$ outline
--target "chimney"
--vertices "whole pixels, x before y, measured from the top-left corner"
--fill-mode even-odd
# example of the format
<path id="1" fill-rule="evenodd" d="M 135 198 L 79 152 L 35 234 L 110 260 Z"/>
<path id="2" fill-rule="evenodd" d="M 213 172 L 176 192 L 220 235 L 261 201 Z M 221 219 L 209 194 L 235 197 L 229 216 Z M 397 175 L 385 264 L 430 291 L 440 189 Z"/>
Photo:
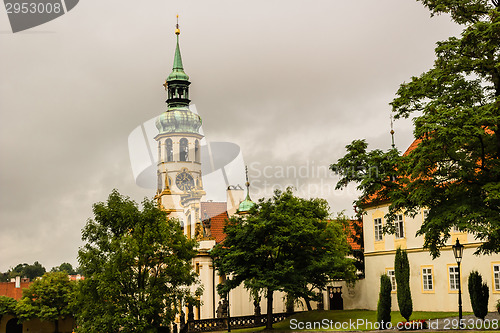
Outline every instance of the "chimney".
<path id="1" fill-rule="evenodd" d="M 244 200 L 245 196 L 244 189 L 239 185 L 235 185 L 237 186 L 228 186 L 227 191 L 227 212 L 229 216 L 230 217 L 235 214 L 238 208 L 240 203 Z"/>
<path id="2" fill-rule="evenodd" d="M 15 288 L 20 288 L 21 286 L 21 278 L 20 276 L 16 276 L 15 279 Z"/>

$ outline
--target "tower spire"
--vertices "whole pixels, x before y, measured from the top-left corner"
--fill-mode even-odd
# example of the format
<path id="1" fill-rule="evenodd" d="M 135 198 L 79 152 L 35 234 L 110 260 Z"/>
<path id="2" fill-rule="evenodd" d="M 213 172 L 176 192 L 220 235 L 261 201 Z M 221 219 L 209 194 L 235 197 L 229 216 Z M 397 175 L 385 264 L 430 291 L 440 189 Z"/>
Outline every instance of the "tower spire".
<path id="1" fill-rule="evenodd" d="M 392 146 L 393 150 L 395 148 L 394 133 L 395 133 L 393 129 L 393 118 L 391 113 L 390 117 L 391 125 L 391 130 L 390 132 L 392 140 Z"/>
<path id="2" fill-rule="evenodd" d="M 176 45 L 172 70 L 163 85 L 168 92 L 168 97 L 167 102 L 169 110 L 172 108 L 188 106 L 190 102 L 189 95 L 189 76 L 184 71 L 180 49 L 179 40 L 180 30 L 178 20 L 178 14 L 177 16 L 176 27 L 175 31 L 176 39 Z"/>
<path id="3" fill-rule="evenodd" d="M 173 70 L 178 70 L 184 72 L 183 69 L 182 59 L 181 56 L 179 44 L 179 38 L 180 32 L 179 23 L 179 15 L 177 15 L 177 20 L 175 32 L 177 40 L 177 42 L 174 59 Z"/>

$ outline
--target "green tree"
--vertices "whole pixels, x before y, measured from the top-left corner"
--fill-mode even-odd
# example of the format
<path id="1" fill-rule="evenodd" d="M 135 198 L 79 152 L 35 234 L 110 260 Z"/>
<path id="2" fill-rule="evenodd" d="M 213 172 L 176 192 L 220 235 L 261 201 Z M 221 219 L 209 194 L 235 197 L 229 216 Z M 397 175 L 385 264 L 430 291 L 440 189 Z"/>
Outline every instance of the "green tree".
<path id="1" fill-rule="evenodd" d="M 135 202 L 113 190 L 106 202 L 95 203 L 93 207 L 94 219 L 89 219 L 82 231 L 82 239 L 87 242 L 79 251 L 78 259 L 85 278 L 79 285 L 78 311 L 77 320 L 80 332 L 156 332 L 162 326 L 167 326 L 174 318 L 179 301 L 194 298 L 190 297 L 190 287 L 197 279 L 191 265 L 196 252 L 195 247 L 197 241 L 186 238 L 178 220 L 167 218 L 167 213 L 157 207 L 154 202 L 144 199 L 141 211 Z"/>
<path id="2" fill-rule="evenodd" d="M 385 328 L 387 324 L 391 322 L 391 303 L 392 301 L 391 296 L 391 292 L 392 288 L 390 278 L 385 274 L 380 277 L 380 287 L 379 298 L 377 306 L 377 320 L 380 324 L 381 329 Z"/>
<path id="3" fill-rule="evenodd" d="M 9 272 L 3 272 L 5 273 L 0 273 L 0 282 L 9 282 L 10 278 L 9 280 Z"/>
<path id="4" fill-rule="evenodd" d="M 18 276 L 25 277 L 29 278 L 30 280 L 34 280 L 35 278 L 43 276 L 45 274 L 46 270 L 38 261 L 34 261 L 33 265 L 28 265 L 27 263 L 21 264 L 19 264 L 8 272 L 10 278 L 13 278 Z"/>
<path id="5" fill-rule="evenodd" d="M 76 275 L 77 273 L 75 269 L 73 269 L 72 265 L 69 263 L 63 263 L 59 266 L 53 267 L 51 270 L 51 272 L 65 272 L 69 275 Z"/>
<path id="6" fill-rule="evenodd" d="M 5 296 L 0 296 L 0 322 L 1 320 L 3 315 L 15 315 L 16 304 L 17 304 L 16 300 L 12 298 Z"/>
<path id="7" fill-rule="evenodd" d="M 72 315 L 74 310 L 72 306 L 75 295 L 74 293 L 75 287 L 75 282 L 70 281 L 66 273 L 60 272 L 50 272 L 44 274 L 41 278 L 34 281 L 28 288 L 23 290 L 23 297 L 17 303 L 16 310 L 16 314 L 20 321 L 25 321 L 30 319 L 37 318 L 41 320 L 54 322 L 55 326 L 55 333 L 59 332 L 58 326 L 60 320 Z"/>
<path id="8" fill-rule="evenodd" d="M 440 249 L 450 237 L 450 231 L 454 226 L 463 231 L 474 233 L 477 238 L 483 242 L 477 249 L 476 254 L 498 253 L 500 249 L 500 30 L 499 2 L 486 0 L 419 0 L 434 14 L 450 14 L 452 19 L 464 28 L 460 37 L 453 37 L 437 43 L 434 67 L 417 77 L 412 77 L 410 82 L 402 84 L 397 92 L 397 96 L 391 103 L 396 119 L 412 117 L 415 125 L 414 134 L 418 144 L 409 154 L 401 155 L 395 148 L 385 152 L 378 150 L 368 151 L 365 140 L 356 140 L 347 146 L 347 154 L 331 167 L 342 176 L 336 187 L 341 188 L 352 182 L 356 182 L 363 195 L 356 204 L 361 208 L 368 198 L 390 201 L 389 212 L 386 216 L 388 224 L 386 232 L 394 231 L 393 222 L 397 214 L 402 211 L 411 216 L 417 215 L 422 207 L 429 209 L 429 213 L 416 235 L 424 235 L 424 246 L 429 249 L 434 257 L 439 256 Z"/>
<path id="9" fill-rule="evenodd" d="M 303 199 L 294 196 L 290 187 L 285 192 L 275 191 L 274 196 L 268 200 L 260 199 L 258 205 L 245 216 L 235 216 L 229 219 L 225 227 L 226 238 L 211 251 L 219 272 L 230 276 L 219 290 L 223 295 L 243 282 L 250 282 L 252 288 L 265 291 L 267 299 L 267 329 L 272 329 L 272 315 L 273 293 L 279 290 L 289 293 L 295 298 L 303 297 L 307 303 L 318 296 L 314 289 L 324 289 L 325 285 L 333 279 L 355 280 L 355 269 L 352 259 L 346 257 L 349 251 L 343 224 L 334 222 L 328 222 L 328 205 L 324 199 Z"/>
<path id="10" fill-rule="evenodd" d="M 410 267 L 408 258 L 406 250 L 402 250 L 399 246 L 396 251 L 394 268 L 395 272 L 395 276 L 397 288 L 397 296 L 398 304 L 401 316 L 404 317 L 408 322 L 413 310 L 412 306 L 412 302 L 410 286 Z"/>
<path id="11" fill-rule="evenodd" d="M 483 283 L 481 275 L 476 271 L 472 271 L 469 276 L 468 281 L 468 286 L 471 303 L 473 310 L 475 316 L 483 320 L 484 320 L 488 312 L 489 289 L 486 283 Z"/>

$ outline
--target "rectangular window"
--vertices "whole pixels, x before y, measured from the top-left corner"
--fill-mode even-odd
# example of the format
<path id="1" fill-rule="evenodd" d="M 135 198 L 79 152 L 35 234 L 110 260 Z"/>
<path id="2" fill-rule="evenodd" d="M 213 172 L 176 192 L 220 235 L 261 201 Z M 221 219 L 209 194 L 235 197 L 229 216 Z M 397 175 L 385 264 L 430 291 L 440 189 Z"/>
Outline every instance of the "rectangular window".
<path id="1" fill-rule="evenodd" d="M 459 270 L 458 266 L 450 266 L 449 269 L 449 282 L 450 290 L 453 291 L 458 291 L 459 287 Z"/>
<path id="2" fill-rule="evenodd" d="M 423 288 L 424 291 L 432 291 L 433 289 L 433 283 L 432 268 L 422 268 L 422 272 Z"/>
<path id="3" fill-rule="evenodd" d="M 494 285 L 495 291 L 500 291 L 500 264 L 494 264 L 493 267 L 494 281 Z"/>
<path id="4" fill-rule="evenodd" d="M 391 283 L 391 289 L 392 291 L 396 291 L 396 286 L 395 271 L 391 269 L 389 270 L 387 270 L 386 273 L 390 279 Z"/>
<path id="5" fill-rule="evenodd" d="M 375 239 L 375 241 L 381 241 L 383 240 L 382 225 L 382 220 L 381 218 L 377 218 L 375 219 L 374 220 Z"/>
<path id="6" fill-rule="evenodd" d="M 395 236 L 397 239 L 404 238 L 404 226 L 403 215 L 397 215 L 395 223 L 396 232 L 395 230 Z"/>

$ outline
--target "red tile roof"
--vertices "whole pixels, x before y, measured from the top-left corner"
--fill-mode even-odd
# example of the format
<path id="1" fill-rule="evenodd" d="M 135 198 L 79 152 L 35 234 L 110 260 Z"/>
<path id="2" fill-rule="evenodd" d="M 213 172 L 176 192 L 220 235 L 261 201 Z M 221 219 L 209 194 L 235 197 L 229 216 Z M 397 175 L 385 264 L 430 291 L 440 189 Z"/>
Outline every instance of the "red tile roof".
<path id="1" fill-rule="evenodd" d="M 349 225 L 348 227 L 349 231 L 347 235 L 347 239 L 348 243 L 354 251 L 355 250 L 360 250 L 361 248 L 361 246 L 357 243 L 355 241 L 353 235 L 356 235 L 356 232 L 354 228 L 354 224 L 356 224 L 360 226 L 362 230 L 363 223 L 361 222 L 363 221 L 355 220 L 349 220 Z"/>
<path id="2" fill-rule="evenodd" d="M 210 229 L 212 234 L 216 241 L 216 243 L 220 243 L 224 240 L 226 236 L 223 231 L 225 225 L 225 221 L 228 219 L 227 208 L 227 204 L 224 202 L 201 202 L 201 212 L 202 220 L 211 219 L 211 225 Z"/>
<path id="3" fill-rule="evenodd" d="M 408 154 L 413 151 L 418 146 L 422 140 L 421 139 L 417 139 L 413 141 L 413 142 L 407 149 L 403 155 L 404 156 L 410 155 Z"/>
<path id="4" fill-rule="evenodd" d="M 0 282 L 0 296 L 5 296 L 19 300 L 22 298 L 22 293 L 23 289 L 25 289 L 29 287 L 29 285 L 33 282 L 21 282 L 20 287 L 21 288 L 16 288 L 15 286 L 15 282 Z"/>
<path id="5" fill-rule="evenodd" d="M 223 231 L 226 221 L 229 218 L 226 209 L 228 205 L 224 202 L 201 202 L 201 208 L 202 220 L 211 219 L 211 232 L 217 243 L 221 242 L 225 239 L 226 235 Z M 356 250 L 361 249 L 360 245 L 355 242 L 352 236 L 355 232 L 353 225 L 355 222 L 362 227 L 362 221 L 353 220 L 349 220 L 349 231 L 347 235 L 347 239 L 352 249 Z"/>

